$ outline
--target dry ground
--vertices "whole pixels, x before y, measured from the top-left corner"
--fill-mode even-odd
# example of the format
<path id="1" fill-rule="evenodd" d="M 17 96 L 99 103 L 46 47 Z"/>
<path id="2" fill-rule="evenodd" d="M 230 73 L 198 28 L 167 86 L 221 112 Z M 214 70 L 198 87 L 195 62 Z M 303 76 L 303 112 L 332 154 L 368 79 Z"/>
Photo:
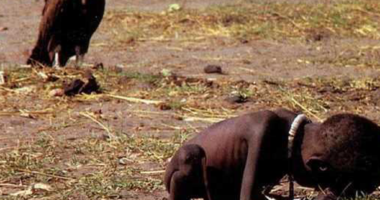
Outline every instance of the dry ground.
<path id="1" fill-rule="evenodd" d="M 81 76 L 84 70 L 68 67 L 62 70 L 21 68 L 35 42 L 43 0 L 3 0 L 0 9 L 0 69 L 6 72 L 7 83 L 0 87 L 0 199 L 162 199 L 167 196 L 162 185 L 162 178 L 165 162 L 188 137 L 214 122 L 243 113 L 268 108 L 283 107 L 304 112 L 315 121 L 322 120 L 333 113 L 348 112 L 360 114 L 379 122 L 380 81 L 378 77 L 380 64 L 379 22 L 380 4 L 375 0 L 303 1 L 295 0 L 240 1 L 212 0 L 197 0 L 184 2 L 165 0 L 108 0 L 106 14 L 100 28 L 94 36 L 86 61 L 88 69 L 95 63 L 103 63 L 104 68 L 91 69 L 101 86 L 101 93 L 71 97 L 54 97 L 49 94 L 64 83 Z M 205 74 L 202 69 L 208 65 L 220 65 L 224 74 Z M 297 191 L 300 196 L 313 196 L 312 191 L 298 186 Z M 232 96 L 239 96 L 246 103 L 232 103 L 226 100 Z M 169 12 L 169 5 L 179 3 L 182 10 Z M 277 187 L 276 193 L 286 195 L 286 186 Z"/>

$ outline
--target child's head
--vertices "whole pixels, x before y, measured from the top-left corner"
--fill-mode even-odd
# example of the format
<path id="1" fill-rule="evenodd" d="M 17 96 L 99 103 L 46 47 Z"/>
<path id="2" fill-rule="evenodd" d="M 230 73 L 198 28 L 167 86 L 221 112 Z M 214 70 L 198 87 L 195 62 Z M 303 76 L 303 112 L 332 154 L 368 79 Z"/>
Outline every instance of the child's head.
<path id="1" fill-rule="evenodd" d="M 305 136 L 304 143 L 302 147 L 302 151 L 303 159 L 307 169 L 311 172 L 319 184 L 323 187 L 335 187 L 337 191 L 346 190 L 347 193 L 351 190 L 361 190 L 368 191 L 373 190 L 376 185 L 380 182 L 380 128 L 373 122 L 361 116 L 350 114 L 339 114 L 331 117 L 322 123 L 305 132 Z"/>

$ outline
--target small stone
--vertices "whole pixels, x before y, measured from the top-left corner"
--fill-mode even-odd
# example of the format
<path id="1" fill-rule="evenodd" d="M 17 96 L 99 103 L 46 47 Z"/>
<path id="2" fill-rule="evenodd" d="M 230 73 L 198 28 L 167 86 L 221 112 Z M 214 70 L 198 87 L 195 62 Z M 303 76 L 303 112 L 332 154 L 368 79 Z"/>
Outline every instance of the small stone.
<path id="1" fill-rule="evenodd" d="M 83 93 L 90 94 L 93 92 L 99 92 L 100 87 L 97 82 L 95 77 L 93 76 L 91 71 L 86 71 L 84 75 L 85 80 L 84 84 L 80 90 L 79 89 L 79 93 Z"/>
<path id="2" fill-rule="evenodd" d="M 120 158 L 118 161 L 119 164 L 123 165 L 127 165 L 129 162 L 127 158 Z"/>
<path id="3" fill-rule="evenodd" d="M 37 183 L 33 185 L 33 189 L 36 190 L 52 191 L 53 191 L 53 190 L 52 186 L 42 183 Z"/>
<path id="4" fill-rule="evenodd" d="M 246 103 L 248 100 L 248 98 L 241 95 L 237 95 L 235 96 L 231 96 L 226 98 L 225 101 L 229 102 L 230 103 Z"/>
<path id="5" fill-rule="evenodd" d="M 63 85 L 64 93 L 65 95 L 69 96 L 73 96 L 77 94 L 83 93 L 87 94 L 91 94 L 93 92 L 99 92 L 100 87 L 97 82 L 95 77 L 93 76 L 91 71 L 89 70 L 84 72 L 83 79 L 85 80 L 77 79 L 76 79 L 69 83 Z"/>
<path id="6" fill-rule="evenodd" d="M 171 106 L 165 103 L 160 103 L 158 106 L 159 109 L 162 110 L 170 110 L 173 108 Z"/>
<path id="7" fill-rule="evenodd" d="M 204 72 L 208 74 L 214 73 L 218 74 L 222 74 L 223 72 L 222 73 L 222 68 L 220 66 L 216 65 L 208 65 L 204 68 Z"/>
<path id="8" fill-rule="evenodd" d="M 81 89 L 85 83 L 81 80 L 79 79 L 75 79 L 75 80 L 69 83 L 70 84 L 65 84 L 63 88 L 64 88 L 64 94 L 68 96 L 73 96 L 77 94 L 79 94 L 79 93 Z"/>
<path id="9" fill-rule="evenodd" d="M 99 70 L 103 70 L 104 68 L 104 66 L 102 62 L 98 62 L 100 63 L 95 63 L 92 67 L 92 69 Z"/>
<path id="10" fill-rule="evenodd" d="M 49 92 L 49 96 L 53 96 L 51 97 L 58 96 L 63 96 L 64 94 L 64 90 L 62 89 L 55 89 Z"/>
<path id="11" fill-rule="evenodd" d="M 116 64 L 118 65 L 112 66 L 111 65 L 110 70 L 117 73 L 122 73 L 123 72 L 125 68 L 124 65 L 120 64 Z"/>
<path id="12" fill-rule="evenodd" d="M 240 41 L 242 44 L 246 44 L 249 43 L 249 40 L 245 39 L 241 39 Z"/>

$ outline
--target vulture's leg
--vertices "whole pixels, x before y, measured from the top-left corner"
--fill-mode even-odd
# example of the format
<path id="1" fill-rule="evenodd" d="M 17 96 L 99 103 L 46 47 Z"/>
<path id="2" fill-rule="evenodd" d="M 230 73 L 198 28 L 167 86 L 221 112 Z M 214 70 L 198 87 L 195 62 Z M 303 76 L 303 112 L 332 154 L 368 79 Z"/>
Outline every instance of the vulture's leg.
<path id="1" fill-rule="evenodd" d="M 61 47 L 59 46 L 57 46 L 54 51 L 54 55 L 53 68 L 55 68 L 59 69 L 61 65 L 59 59 L 59 53 L 61 49 Z"/>
<path id="2" fill-rule="evenodd" d="M 75 67 L 79 68 L 80 67 L 83 65 L 84 59 L 84 53 L 81 52 L 81 48 L 80 46 L 76 46 L 75 48 L 76 58 L 76 62 Z"/>
<path id="3" fill-rule="evenodd" d="M 59 59 L 59 53 L 57 52 L 56 51 L 54 55 L 53 68 L 60 68 Z"/>

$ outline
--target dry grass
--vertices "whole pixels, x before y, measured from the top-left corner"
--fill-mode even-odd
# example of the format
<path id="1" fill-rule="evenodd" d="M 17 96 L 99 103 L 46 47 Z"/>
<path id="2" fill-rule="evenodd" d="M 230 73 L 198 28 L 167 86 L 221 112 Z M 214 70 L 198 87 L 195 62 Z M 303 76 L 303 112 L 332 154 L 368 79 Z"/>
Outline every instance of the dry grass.
<path id="1" fill-rule="evenodd" d="M 2 111 L 0 115 L 32 117 L 36 119 L 71 117 L 75 119 L 74 124 L 67 123 L 55 124 L 49 128 L 38 131 L 38 135 L 30 141 L 20 140 L 18 144 L 0 154 L 0 186 L 8 194 L 13 194 L 17 191 L 22 191 L 37 183 L 43 183 L 55 188 L 51 191 L 37 190 L 30 195 L 36 198 L 61 199 L 73 198 L 79 194 L 91 198 L 126 198 L 119 195 L 125 190 L 149 191 L 162 190 L 162 178 L 165 162 L 188 136 L 189 132 L 199 131 L 199 126 L 190 125 L 150 124 L 159 131 L 166 127 L 176 134 L 167 138 L 157 137 L 139 130 L 119 132 L 109 123 L 111 119 L 96 112 L 66 109 L 78 104 L 92 104 L 100 101 L 103 105 L 119 100 L 127 105 L 143 105 L 156 108 L 156 111 L 137 109 L 127 111 L 136 117 L 141 118 L 156 116 L 188 122 L 200 121 L 209 124 L 249 110 L 256 110 L 262 107 L 283 107 L 302 111 L 315 120 L 321 120 L 330 113 L 339 112 L 350 112 L 362 114 L 377 102 L 370 97 L 380 86 L 380 79 L 308 79 L 288 81 L 263 81 L 258 83 L 222 81 L 211 82 L 199 79 L 171 76 L 154 75 L 131 72 L 117 73 L 107 70 L 95 71 L 95 75 L 102 86 L 103 94 L 81 95 L 72 98 L 48 96 L 49 90 L 60 86 L 60 80 L 39 85 L 40 77 L 36 76 L 40 71 L 67 80 L 78 76 L 82 71 L 70 69 L 60 71 L 23 69 L 19 70 L 7 71 L 10 80 L 17 84 L 7 85 L 1 88 L 2 95 L 7 97 L 1 101 Z M 54 136 L 55 132 L 75 125 L 76 123 L 91 124 L 100 129 L 103 134 L 70 140 L 64 140 Z M 239 106 L 228 104 L 221 99 L 231 94 L 245 94 L 251 101 Z M 11 107 L 7 107 L 17 98 L 32 99 L 40 103 L 31 105 L 27 102 L 19 101 Z M 35 85 L 35 93 L 17 93 L 18 89 Z M 147 88 L 138 90 L 133 89 L 140 84 L 149 84 Z M 161 109 L 170 109 L 170 111 L 158 111 Z M 116 84 L 123 80 L 125 84 Z"/>
<path id="2" fill-rule="evenodd" d="M 81 139 L 69 142 L 58 141 L 48 135 L 44 135 L 29 142 L 24 142 L 12 150 L 0 155 L 2 161 L 0 165 L 1 172 L 0 177 L 1 183 L 8 183 L 0 186 L 9 188 L 8 192 L 15 190 L 25 189 L 36 183 L 44 183 L 49 185 L 55 189 L 52 191 L 34 191 L 32 196 L 36 198 L 47 197 L 51 199 L 64 199 L 73 198 L 79 194 L 86 196 L 91 199 L 102 198 L 108 198 L 119 196 L 121 190 L 142 190 L 150 191 L 158 189 L 162 189 L 162 170 L 164 161 L 173 154 L 173 150 L 178 147 L 180 141 L 175 138 L 168 140 L 161 140 L 157 138 L 128 136 L 123 134 L 117 136 L 117 140 L 113 140 L 94 138 Z M 155 163 L 148 169 L 144 169 L 143 163 Z"/>
<path id="3" fill-rule="evenodd" d="M 181 42 L 205 40 L 215 37 L 224 37 L 233 38 L 241 41 L 264 38 L 280 40 L 285 38 L 304 39 L 316 38 L 327 35 L 331 37 L 379 38 L 379 21 L 380 3 L 375 0 L 356 0 L 354 1 L 340 1 L 336 3 L 330 1 L 326 3 L 313 4 L 309 3 L 303 4 L 285 3 L 245 4 L 212 8 L 206 11 L 200 10 L 190 10 L 186 9 L 175 12 L 153 13 L 149 12 L 115 11 L 110 11 L 106 14 L 105 21 L 105 26 L 112 29 L 112 32 L 116 38 L 115 45 L 123 46 L 127 43 L 132 43 L 138 41 L 173 41 Z"/>

